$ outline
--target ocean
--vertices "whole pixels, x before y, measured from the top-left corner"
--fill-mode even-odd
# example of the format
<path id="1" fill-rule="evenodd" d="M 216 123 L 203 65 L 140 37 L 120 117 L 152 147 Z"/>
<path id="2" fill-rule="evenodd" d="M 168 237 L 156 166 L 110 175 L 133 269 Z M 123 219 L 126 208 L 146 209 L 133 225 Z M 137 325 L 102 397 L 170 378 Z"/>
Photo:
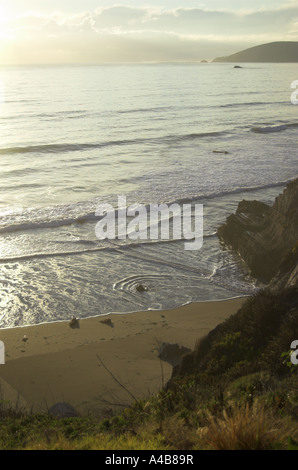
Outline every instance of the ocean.
<path id="1" fill-rule="evenodd" d="M 271 204 L 288 182 L 298 176 L 297 140 L 298 122 L 297 107 L 291 103 L 291 83 L 298 78 L 297 64 L 246 64 L 240 69 L 234 69 L 234 64 L 156 64 L 77 66 L 30 66 L 0 68 L 0 189 L 0 328 L 13 327 L 103 315 L 110 313 L 126 313 L 151 309 L 169 309 L 195 301 L 219 300 L 253 294 L 261 285 L 249 273 L 237 255 L 221 245 L 215 231 L 242 199 L 257 199 Z M 108 203 L 116 207 L 118 195 L 125 195 L 129 204 L 178 203 L 204 204 L 204 239 L 202 248 L 197 251 L 185 251 L 183 240 L 99 240 L 95 234 L 96 218 L 95 211 L 99 204 Z M 140 284 L 146 287 L 147 291 L 137 292 Z"/>

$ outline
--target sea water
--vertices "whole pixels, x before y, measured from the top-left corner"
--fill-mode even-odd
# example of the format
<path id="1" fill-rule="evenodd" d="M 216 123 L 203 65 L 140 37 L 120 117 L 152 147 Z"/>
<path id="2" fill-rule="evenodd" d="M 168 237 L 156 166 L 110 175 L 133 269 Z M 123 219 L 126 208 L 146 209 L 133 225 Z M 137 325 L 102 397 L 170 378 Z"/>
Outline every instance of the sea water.
<path id="1" fill-rule="evenodd" d="M 297 140 L 298 122 L 298 107 L 291 103 L 291 83 L 298 78 L 297 64 L 246 64 L 240 69 L 234 69 L 233 64 L 145 64 L 129 65 L 1 67 L 0 75 L 0 328 L 70 319 L 74 315 L 81 318 L 106 314 L 110 312 L 124 313 L 142 310 L 172 308 L 193 301 L 218 300 L 252 294 L 260 286 L 237 255 L 220 244 L 215 232 L 242 199 L 257 199 L 272 204 L 287 182 L 298 176 Z M 176 203 L 204 204 L 204 246 L 199 251 L 185 251 L 183 240 L 98 240 L 95 234 L 96 219 L 95 212 L 100 203 L 116 205 L 118 195 L 125 195 L 129 204 Z M 146 292 L 137 292 L 139 283 L 146 287 Z"/>

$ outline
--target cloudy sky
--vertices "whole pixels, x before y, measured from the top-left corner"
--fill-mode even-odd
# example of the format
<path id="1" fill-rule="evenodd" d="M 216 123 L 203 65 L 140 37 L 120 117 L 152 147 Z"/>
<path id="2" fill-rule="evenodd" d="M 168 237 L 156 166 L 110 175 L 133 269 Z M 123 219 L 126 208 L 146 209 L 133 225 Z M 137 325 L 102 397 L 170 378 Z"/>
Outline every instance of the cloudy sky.
<path id="1" fill-rule="evenodd" d="M 120 62 L 183 61 L 195 61 L 229 54 L 256 45 L 268 42 L 284 40 L 298 41 L 298 0 L 183 0 L 93 0 L 0 0 L 0 64 L 47 63 L 87 63 Z"/>

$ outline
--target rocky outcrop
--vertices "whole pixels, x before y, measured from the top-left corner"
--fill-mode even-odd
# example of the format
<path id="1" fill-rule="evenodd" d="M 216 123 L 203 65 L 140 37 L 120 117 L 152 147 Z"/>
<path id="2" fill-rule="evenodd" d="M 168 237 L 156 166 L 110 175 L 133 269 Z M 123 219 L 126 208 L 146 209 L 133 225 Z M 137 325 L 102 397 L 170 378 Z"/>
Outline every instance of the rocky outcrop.
<path id="1" fill-rule="evenodd" d="M 55 417 L 60 419 L 64 418 L 77 417 L 79 416 L 79 413 L 69 404 L 64 402 L 60 402 L 53 405 L 49 410 L 49 414 Z"/>
<path id="2" fill-rule="evenodd" d="M 277 197 L 272 207 L 257 201 L 243 201 L 239 203 L 236 213 L 228 217 L 226 223 L 218 229 L 218 235 L 225 244 L 229 245 L 241 255 L 255 277 L 269 281 L 269 285 L 247 300 L 238 312 L 216 327 L 197 343 L 194 351 L 182 355 L 181 359 L 173 369 L 172 377 L 166 385 L 166 389 L 176 389 L 181 377 L 192 374 L 201 374 L 202 388 L 207 376 L 212 377 L 218 381 L 221 374 L 235 373 L 237 378 L 243 369 L 243 375 L 248 376 L 257 371 L 270 370 L 274 373 L 286 374 L 283 363 L 279 366 L 281 353 L 287 349 L 293 339 L 297 337 L 298 263 L 298 178 L 287 185 L 283 193 Z M 273 346 L 277 346 L 274 353 Z M 234 366 L 234 372 L 230 373 Z"/>
<path id="3" fill-rule="evenodd" d="M 159 348 L 159 352 L 158 357 L 164 361 L 169 362 L 172 366 L 176 366 L 180 361 L 182 356 L 187 353 L 191 352 L 192 351 L 188 348 L 184 347 L 174 343 L 162 343 Z"/>
<path id="4" fill-rule="evenodd" d="M 284 276 L 282 284 L 286 285 L 288 281 L 293 287 L 297 280 L 297 261 L 294 255 L 297 249 L 298 231 L 298 178 L 287 185 L 283 193 L 277 197 L 272 207 L 257 201 L 243 201 L 239 203 L 236 213 L 229 216 L 225 224 L 218 229 L 218 235 L 221 241 L 239 253 L 249 268 L 252 276 L 267 282 L 273 279 L 276 285 Z M 288 266 L 290 271 L 285 272 Z M 281 269 L 281 274 L 276 278 Z"/>
<path id="5" fill-rule="evenodd" d="M 275 277 L 271 281 L 269 286 L 271 290 L 277 292 L 283 289 L 292 288 L 298 288 L 298 241 L 295 246 L 288 253 L 283 260 Z"/>

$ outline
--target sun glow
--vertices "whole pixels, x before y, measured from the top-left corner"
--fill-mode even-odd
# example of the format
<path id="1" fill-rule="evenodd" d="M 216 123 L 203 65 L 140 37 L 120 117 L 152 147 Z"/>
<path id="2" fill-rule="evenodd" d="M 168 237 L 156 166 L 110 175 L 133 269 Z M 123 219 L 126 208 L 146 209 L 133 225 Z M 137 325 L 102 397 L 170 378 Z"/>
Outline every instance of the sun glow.
<path id="1" fill-rule="evenodd" d="M 7 15 L 5 10 L 4 7 L 0 5 L 0 23 L 5 23 L 7 20 Z"/>
<path id="2" fill-rule="evenodd" d="M 9 37 L 9 26 L 8 26 L 10 18 L 5 9 L 1 4 L 0 7 L 0 38 L 4 38 Z"/>

